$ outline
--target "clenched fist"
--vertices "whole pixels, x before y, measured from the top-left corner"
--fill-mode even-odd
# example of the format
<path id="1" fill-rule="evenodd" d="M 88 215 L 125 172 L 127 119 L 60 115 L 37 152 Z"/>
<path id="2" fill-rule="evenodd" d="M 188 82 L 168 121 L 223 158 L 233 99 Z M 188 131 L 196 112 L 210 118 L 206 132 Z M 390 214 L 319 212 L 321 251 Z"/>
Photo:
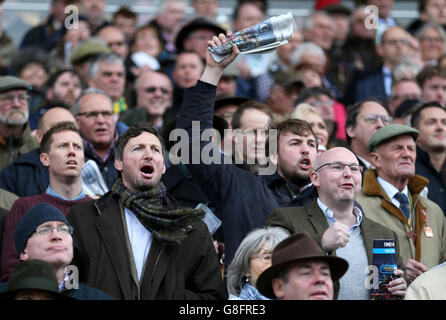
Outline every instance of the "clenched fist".
<path id="1" fill-rule="evenodd" d="M 336 222 L 330 226 L 324 233 L 321 241 L 323 250 L 328 251 L 335 250 L 340 247 L 345 247 L 349 241 L 350 235 L 349 227 L 339 222 Z"/>

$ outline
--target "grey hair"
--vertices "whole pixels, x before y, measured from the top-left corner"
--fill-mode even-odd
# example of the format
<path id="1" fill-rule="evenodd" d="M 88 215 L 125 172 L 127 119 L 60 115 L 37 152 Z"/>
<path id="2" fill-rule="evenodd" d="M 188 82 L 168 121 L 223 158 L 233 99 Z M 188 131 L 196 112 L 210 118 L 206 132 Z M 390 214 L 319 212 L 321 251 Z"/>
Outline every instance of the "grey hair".
<path id="1" fill-rule="evenodd" d="M 312 29 L 313 25 L 313 18 L 318 15 L 323 16 L 331 20 L 332 20 L 332 17 L 326 12 L 322 10 L 316 10 L 310 15 L 306 18 L 302 26 L 302 30 L 308 30 Z"/>
<path id="2" fill-rule="evenodd" d="M 291 58 L 291 63 L 294 67 L 300 64 L 302 56 L 305 54 L 316 55 L 318 55 L 322 58 L 324 66 L 326 62 L 326 57 L 324 52 L 322 48 L 320 46 L 313 42 L 302 42 L 293 52 Z"/>
<path id="3" fill-rule="evenodd" d="M 245 282 L 245 274 L 249 271 L 251 258 L 254 254 L 259 253 L 268 240 L 268 250 L 273 250 L 277 244 L 289 236 L 289 232 L 281 227 L 266 227 L 264 228 L 256 229 L 247 234 L 246 236 L 240 244 L 236 252 L 232 261 L 227 270 L 227 287 L 230 294 L 238 296 Z"/>
<path id="4" fill-rule="evenodd" d="M 72 114 L 76 116 L 79 113 L 80 109 L 80 102 L 83 97 L 90 94 L 97 94 L 105 96 L 109 101 L 111 106 L 113 106 L 113 102 L 109 95 L 104 91 L 100 89 L 91 87 L 84 89 L 81 93 L 79 97 L 78 97 L 71 110 Z"/>
<path id="5" fill-rule="evenodd" d="M 402 58 L 404 59 L 393 68 L 392 73 L 395 82 L 404 79 L 415 79 L 417 74 L 420 72 L 423 67 L 422 65 L 415 63 L 412 59 L 408 58 Z"/>
<path id="6" fill-rule="evenodd" d="M 427 30 L 432 29 L 436 30 L 441 36 L 443 40 L 443 43 L 446 50 L 446 33 L 443 29 L 443 27 L 436 23 L 428 22 L 429 23 L 425 23 L 415 34 L 415 36 L 419 41 L 424 34 Z M 444 50 L 443 53 L 445 52 Z"/>
<path id="7" fill-rule="evenodd" d="M 123 61 L 121 57 L 114 53 L 103 53 L 98 55 L 90 65 L 88 70 L 88 74 L 87 74 L 89 78 L 97 78 L 98 75 L 99 63 L 112 64 L 117 64 L 121 65 L 125 73 L 125 66 Z"/>

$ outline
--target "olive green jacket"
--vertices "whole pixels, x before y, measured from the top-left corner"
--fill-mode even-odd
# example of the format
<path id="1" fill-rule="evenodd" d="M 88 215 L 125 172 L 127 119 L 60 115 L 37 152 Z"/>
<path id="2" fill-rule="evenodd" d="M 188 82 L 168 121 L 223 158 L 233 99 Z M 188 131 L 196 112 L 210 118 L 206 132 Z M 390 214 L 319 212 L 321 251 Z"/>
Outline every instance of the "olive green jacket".
<path id="1" fill-rule="evenodd" d="M 22 138 L 17 145 L 7 145 L 5 139 L 0 135 L 0 171 L 9 164 L 16 160 L 19 156 L 39 147 L 35 138 L 31 136 L 31 132 L 28 124 L 22 137 Z"/>

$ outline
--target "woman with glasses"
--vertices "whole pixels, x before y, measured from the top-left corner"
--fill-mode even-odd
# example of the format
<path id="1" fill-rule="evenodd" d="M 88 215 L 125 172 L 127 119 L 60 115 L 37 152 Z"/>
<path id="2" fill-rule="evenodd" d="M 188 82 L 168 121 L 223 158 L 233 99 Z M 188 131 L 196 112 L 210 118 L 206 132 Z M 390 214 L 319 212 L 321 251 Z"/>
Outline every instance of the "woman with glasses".
<path id="1" fill-rule="evenodd" d="M 284 229 L 277 227 L 268 227 L 260 229 L 255 229 L 248 234 L 241 243 L 236 252 L 232 261 L 227 270 L 227 284 L 229 295 L 229 300 L 269 300 L 261 294 L 256 288 L 256 282 L 260 274 L 271 265 L 271 254 L 275 246 L 281 241 L 289 236 L 289 233 Z"/>

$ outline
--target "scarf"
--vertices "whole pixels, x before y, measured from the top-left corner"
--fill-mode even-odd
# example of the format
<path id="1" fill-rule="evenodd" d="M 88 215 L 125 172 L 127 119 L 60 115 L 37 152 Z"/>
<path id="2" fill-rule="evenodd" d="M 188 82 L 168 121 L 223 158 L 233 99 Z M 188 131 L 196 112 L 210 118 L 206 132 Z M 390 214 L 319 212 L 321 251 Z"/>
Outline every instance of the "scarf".
<path id="1" fill-rule="evenodd" d="M 246 283 L 242 288 L 239 295 L 239 299 L 244 300 L 270 300 L 270 299 L 262 295 L 258 290 L 258 289 L 253 286 L 249 283 Z"/>
<path id="2" fill-rule="evenodd" d="M 117 195 L 124 207 L 132 211 L 144 227 L 155 237 L 160 240 L 169 242 L 175 244 L 179 244 L 187 237 L 186 232 L 188 224 L 201 218 L 205 214 L 201 209 L 197 209 L 182 207 L 174 209 L 169 209 L 163 208 L 163 200 L 166 196 L 166 189 L 162 182 L 151 189 L 143 192 L 136 193 L 126 188 L 119 177 L 112 187 L 113 194 Z"/>

